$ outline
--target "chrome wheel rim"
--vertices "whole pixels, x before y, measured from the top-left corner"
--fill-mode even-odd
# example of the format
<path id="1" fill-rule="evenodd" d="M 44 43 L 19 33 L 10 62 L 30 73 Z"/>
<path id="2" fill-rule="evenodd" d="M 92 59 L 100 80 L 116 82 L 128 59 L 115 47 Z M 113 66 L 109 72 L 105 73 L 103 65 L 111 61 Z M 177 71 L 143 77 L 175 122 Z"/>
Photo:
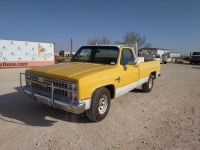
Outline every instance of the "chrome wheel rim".
<path id="1" fill-rule="evenodd" d="M 151 77 L 149 80 L 149 88 L 152 88 L 153 80 Z"/>
<path id="2" fill-rule="evenodd" d="M 100 99 L 99 101 L 99 105 L 98 110 L 100 114 L 104 114 L 106 112 L 108 105 L 108 100 L 107 96 L 103 95 Z"/>

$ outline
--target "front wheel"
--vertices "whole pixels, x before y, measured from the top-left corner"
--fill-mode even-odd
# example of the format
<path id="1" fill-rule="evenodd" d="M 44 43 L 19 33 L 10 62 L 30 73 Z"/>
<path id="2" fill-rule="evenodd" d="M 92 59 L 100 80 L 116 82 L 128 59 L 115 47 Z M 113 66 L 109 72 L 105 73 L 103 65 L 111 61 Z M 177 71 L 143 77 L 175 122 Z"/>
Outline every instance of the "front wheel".
<path id="1" fill-rule="evenodd" d="M 148 82 L 144 83 L 142 86 L 142 90 L 145 92 L 150 92 L 151 91 L 153 87 L 153 85 L 154 81 L 153 83 L 154 79 L 152 73 L 149 77 Z"/>
<path id="2" fill-rule="evenodd" d="M 107 116 L 110 106 L 110 93 L 107 88 L 103 87 L 98 89 L 94 92 L 94 93 L 91 100 L 91 106 L 89 110 L 86 110 L 86 115 L 88 119 L 92 120 L 98 122 L 96 121 L 100 121 L 102 120 Z"/>

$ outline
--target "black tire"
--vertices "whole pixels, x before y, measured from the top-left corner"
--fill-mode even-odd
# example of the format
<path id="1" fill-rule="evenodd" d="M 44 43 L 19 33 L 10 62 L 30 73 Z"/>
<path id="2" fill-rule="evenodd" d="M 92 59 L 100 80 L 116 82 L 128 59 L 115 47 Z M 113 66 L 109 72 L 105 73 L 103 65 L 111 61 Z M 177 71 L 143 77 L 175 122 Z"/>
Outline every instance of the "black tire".
<path id="1" fill-rule="evenodd" d="M 97 121 L 96 122 L 103 120 L 107 115 L 109 111 L 110 107 L 110 93 L 107 88 L 103 87 L 98 89 L 94 92 L 94 93 L 91 100 L 91 106 L 89 110 L 86 110 L 86 114 L 87 118 L 93 121 Z"/>
<path id="2" fill-rule="evenodd" d="M 144 83 L 142 86 L 142 90 L 145 92 L 150 92 L 152 90 L 154 81 L 154 78 L 152 74 L 150 74 L 148 81 L 149 82 Z"/>

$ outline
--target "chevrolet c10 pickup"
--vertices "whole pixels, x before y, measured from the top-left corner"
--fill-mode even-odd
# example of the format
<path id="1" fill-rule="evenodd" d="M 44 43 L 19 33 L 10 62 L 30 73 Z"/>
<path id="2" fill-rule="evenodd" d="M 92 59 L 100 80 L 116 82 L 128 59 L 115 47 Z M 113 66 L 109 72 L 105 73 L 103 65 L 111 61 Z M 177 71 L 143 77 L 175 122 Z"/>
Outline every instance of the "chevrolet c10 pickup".
<path id="1" fill-rule="evenodd" d="M 111 100 L 132 90 L 135 88 L 142 86 L 142 90 L 145 92 L 151 92 L 155 78 L 160 75 L 160 61 L 155 61 L 139 62 L 133 47 L 125 45 L 96 45 L 94 46 L 82 46 L 76 53 L 69 62 L 65 63 L 39 67 L 28 69 L 23 73 L 20 74 L 20 83 L 23 89 L 23 92 L 30 97 L 44 104 L 73 113 L 78 114 L 85 113 L 90 120 L 96 121 L 100 121 L 107 116 L 111 104 Z M 25 87 L 22 83 L 24 74 L 25 78 Z"/>

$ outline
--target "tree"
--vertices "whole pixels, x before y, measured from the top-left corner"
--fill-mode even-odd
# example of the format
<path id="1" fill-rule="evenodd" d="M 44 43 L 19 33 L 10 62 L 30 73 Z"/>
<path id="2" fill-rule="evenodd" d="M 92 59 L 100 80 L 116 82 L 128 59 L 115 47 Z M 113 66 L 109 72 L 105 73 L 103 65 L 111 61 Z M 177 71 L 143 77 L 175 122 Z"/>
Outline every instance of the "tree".
<path id="1" fill-rule="evenodd" d="M 110 42 L 109 38 L 108 38 L 105 36 L 101 37 L 103 38 L 96 38 L 89 40 L 88 40 L 87 44 L 90 45 L 103 44 L 110 44 Z"/>
<path id="2" fill-rule="evenodd" d="M 137 41 L 138 48 L 151 47 L 151 44 L 150 43 L 146 43 L 146 38 L 141 36 L 140 34 L 136 33 L 134 31 L 132 32 L 127 32 L 123 38 L 124 38 L 123 41 L 120 41 L 118 40 L 112 43 L 117 44 L 127 44 L 132 45 L 136 43 Z M 88 40 L 87 44 L 90 45 L 105 44 L 109 44 L 111 43 L 109 39 L 110 38 L 108 38 L 105 36 L 101 37 L 103 38 L 96 38 Z"/>
<path id="3" fill-rule="evenodd" d="M 150 43 L 146 43 L 146 41 L 145 37 L 141 37 L 141 35 L 137 33 L 136 34 L 133 30 L 133 32 L 127 32 L 124 37 L 124 40 L 121 42 L 117 41 L 117 43 L 115 41 L 115 44 L 134 44 L 137 42 L 138 46 L 138 48 L 147 47 L 151 47 L 151 44 Z"/>
<path id="4" fill-rule="evenodd" d="M 107 37 L 103 36 L 101 40 L 101 44 L 110 44 L 110 41 Z"/>

